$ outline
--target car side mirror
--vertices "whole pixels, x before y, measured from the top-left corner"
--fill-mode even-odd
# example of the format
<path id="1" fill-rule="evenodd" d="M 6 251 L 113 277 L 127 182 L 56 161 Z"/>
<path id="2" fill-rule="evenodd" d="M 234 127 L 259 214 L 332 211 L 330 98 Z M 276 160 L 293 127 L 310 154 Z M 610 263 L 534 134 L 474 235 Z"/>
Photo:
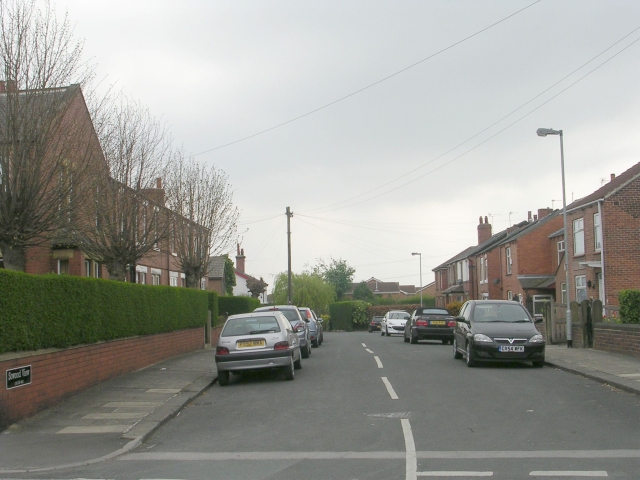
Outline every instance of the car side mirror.
<path id="1" fill-rule="evenodd" d="M 534 323 L 542 323 L 544 321 L 544 317 L 541 315 L 535 315 L 534 318 Z"/>
<path id="2" fill-rule="evenodd" d="M 465 317 L 461 316 L 456 316 L 455 319 L 458 322 L 468 323 L 468 321 Z"/>

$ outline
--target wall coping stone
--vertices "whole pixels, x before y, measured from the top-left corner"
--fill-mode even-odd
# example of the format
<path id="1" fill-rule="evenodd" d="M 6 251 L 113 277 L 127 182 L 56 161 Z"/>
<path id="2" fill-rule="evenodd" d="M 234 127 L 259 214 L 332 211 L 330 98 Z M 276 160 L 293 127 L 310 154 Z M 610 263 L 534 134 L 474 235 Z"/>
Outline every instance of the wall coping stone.
<path id="1" fill-rule="evenodd" d="M 594 324 L 594 328 L 606 330 L 613 330 L 630 331 L 640 333 L 640 324 L 625 324 L 600 322 Z"/>

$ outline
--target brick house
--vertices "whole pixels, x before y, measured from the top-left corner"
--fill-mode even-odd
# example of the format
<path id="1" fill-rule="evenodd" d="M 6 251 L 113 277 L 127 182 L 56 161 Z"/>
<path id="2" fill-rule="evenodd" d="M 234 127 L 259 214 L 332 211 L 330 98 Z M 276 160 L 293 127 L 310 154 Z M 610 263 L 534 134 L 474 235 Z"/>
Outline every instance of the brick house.
<path id="1" fill-rule="evenodd" d="M 575 201 L 567 206 L 568 228 L 568 238 L 566 243 L 569 257 L 570 291 L 570 300 L 599 299 L 605 306 L 605 313 L 611 314 L 619 305 L 618 295 L 622 289 L 640 289 L 640 162 L 618 176 L 612 173 L 610 181 L 591 194 Z M 563 235 L 555 237 L 558 246 L 564 240 Z M 564 281 L 558 288 L 558 294 L 562 295 Z"/>
<path id="2" fill-rule="evenodd" d="M 107 269 L 100 261 L 85 252 L 62 234 L 55 234 L 41 244 L 27 249 L 25 259 L 25 272 L 32 274 L 45 274 L 49 273 L 102 278 L 108 278 Z M 65 153 L 70 164 L 90 157 L 91 167 L 96 171 L 106 167 L 106 161 L 80 86 L 71 85 L 51 90 L 43 93 L 62 97 L 63 101 L 59 102 L 62 111 L 59 130 L 66 136 L 71 135 L 79 137 L 74 143 L 76 150 L 70 150 Z M 181 272 L 173 240 L 170 238 L 157 244 L 154 250 L 139 261 L 135 268 L 135 277 L 129 273 L 127 280 L 143 284 L 156 285 L 185 286 L 185 274 Z M 166 208 L 164 201 L 165 195 L 161 179 L 157 179 L 155 188 L 146 189 L 141 192 L 146 198 L 143 215 L 150 217 L 157 211 L 161 215 L 176 217 L 175 213 Z M 0 82 L 0 99 L 7 94 L 4 82 Z M 95 222 L 95 218 L 85 218 L 88 212 L 83 212 L 80 218 L 87 222 Z M 94 205 L 94 199 L 83 197 L 83 204 Z M 208 279 L 202 278 L 199 287 L 206 290 Z M 126 196 L 130 189 L 122 188 Z M 0 268 L 2 265 L 2 256 L 0 252 Z M 95 208 L 92 215 L 97 216 Z M 194 228 L 203 228 L 195 224 Z"/>
<path id="3" fill-rule="evenodd" d="M 246 257 L 244 253 L 244 249 L 241 249 L 239 243 L 237 246 L 236 265 L 235 272 L 236 284 L 233 288 L 233 296 L 251 296 L 251 293 L 246 282 L 250 279 L 256 279 L 245 272 L 245 265 Z M 266 290 L 259 298 L 262 305 L 268 303 Z"/>
<path id="4" fill-rule="evenodd" d="M 407 297 L 419 294 L 419 290 L 413 285 L 400 285 L 399 282 L 385 282 L 374 277 L 372 277 L 364 282 L 375 296 L 390 298 L 397 300 L 403 299 Z M 355 289 L 358 285 L 358 283 L 352 283 L 348 291 L 344 295 L 346 300 L 351 299 Z"/>

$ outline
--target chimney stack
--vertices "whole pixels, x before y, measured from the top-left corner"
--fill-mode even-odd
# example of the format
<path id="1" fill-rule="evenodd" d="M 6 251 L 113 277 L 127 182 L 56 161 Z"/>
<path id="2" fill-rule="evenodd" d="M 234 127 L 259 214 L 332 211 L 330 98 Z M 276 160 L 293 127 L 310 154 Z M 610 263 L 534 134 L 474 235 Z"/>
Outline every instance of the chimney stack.
<path id="1" fill-rule="evenodd" d="M 236 269 L 241 273 L 245 273 L 245 260 L 244 249 L 241 249 L 239 244 L 237 244 L 236 266 Z"/>
<path id="2" fill-rule="evenodd" d="M 484 223 L 481 215 L 479 218 L 479 224 L 477 228 L 478 234 L 478 244 L 480 244 L 491 238 L 492 234 L 492 226 L 488 223 L 488 219 L 485 215 L 484 219 Z"/>
<path id="3" fill-rule="evenodd" d="M 156 188 L 158 189 L 162 189 L 162 178 L 160 177 L 159 176 L 156 180 Z"/>
<path id="4" fill-rule="evenodd" d="M 610 179 L 613 180 L 614 180 L 616 176 L 615 173 L 613 173 L 610 175 Z"/>
<path id="5" fill-rule="evenodd" d="M 538 217 L 540 220 L 549 215 L 553 212 L 553 209 L 549 208 L 546 208 L 542 209 L 538 209 Z"/>
<path id="6" fill-rule="evenodd" d="M 532 222 L 532 212 L 530 211 L 528 211 L 528 222 Z"/>

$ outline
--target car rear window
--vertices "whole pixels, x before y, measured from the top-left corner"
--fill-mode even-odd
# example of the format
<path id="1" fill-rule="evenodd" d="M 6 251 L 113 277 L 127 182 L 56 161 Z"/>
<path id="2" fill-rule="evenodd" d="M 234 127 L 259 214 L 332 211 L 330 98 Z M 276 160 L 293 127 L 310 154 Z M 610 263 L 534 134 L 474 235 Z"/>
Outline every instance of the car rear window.
<path id="1" fill-rule="evenodd" d="M 416 312 L 416 315 L 449 315 L 449 313 L 446 309 L 430 308 L 426 308 L 422 309 L 418 309 Z"/>
<path id="2" fill-rule="evenodd" d="M 243 317 L 231 319 L 228 320 L 221 334 L 224 337 L 246 335 L 254 335 L 280 332 L 281 330 L 279 325 L 275 316 L 266 316 L 262 317 Z"/>

